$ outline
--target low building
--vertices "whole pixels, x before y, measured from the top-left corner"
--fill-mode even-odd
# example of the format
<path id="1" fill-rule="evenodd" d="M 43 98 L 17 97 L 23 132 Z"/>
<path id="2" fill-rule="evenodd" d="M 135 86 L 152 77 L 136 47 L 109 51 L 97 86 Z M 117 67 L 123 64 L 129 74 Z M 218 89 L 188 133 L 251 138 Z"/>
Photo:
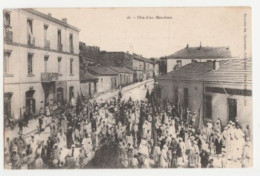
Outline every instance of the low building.
<path id="1" fill-rule="evenodd" d="M 236 59 L 237 60 L 221 61 L 196 62 L 188 64 L 175 71 L 170 72 L 157 78 L 156 83 L 160 91 L 160 98 L 170 101 L 178 107 L 188 107 L 193 112 L 198 113 L 197 125 L 200 118 L 201 118 L 205 121 L 210 120 L 214 121 L 219 118 L 221 119 L 223 124 L 226 125 L 229 121 L 239 120 L 243 126 L 248 124 L 252 127 L 252 64 L 251 59 L 246 60 Z"/>
<path id="2" fill-rule="evenodd" d="M 118 73 L 118 77 L 117 81 L 119 86 L 123 87 L 132 83 L 133 83 L 133 72 L 130 70 L 126 68 L 122 67 L 108 67 L 112 70 Z"/>
<path id="3" fill-rule="evenodd" d="M 117 89 L 119 86 L 117 79 L 118 81 L 118 73 L 114 71 L 107 67 L 103 66 L 90 66 L 92 67 L 87 67 L 87 71 L 91 74 L 96 76 L 98 78 L 97 87 L 97 93 L 102 93 Z"/>
<path id="4" fill-rule="evenodd" d="M 167 63 L 167 73 L 178 68 L 190 63 L 195 62 L 205 62 L 211 60 L 225 60 L 232 59 L 231 52 L 229 48 L 230 47 L 204 47 L 200 45 L 199 47 L 190 47 L 187 43 L 187 46 L 171 55 L 166 57 Z"/>
<path id="5" fill-rule="evenodd" d="M 86 72 L 81 72 L 80 75 L 80 89 L 81 93 L 84 97 L 86 99 L 93 98 L 97 92 L 98 77 L 89 73 L 85 71 Z"/>

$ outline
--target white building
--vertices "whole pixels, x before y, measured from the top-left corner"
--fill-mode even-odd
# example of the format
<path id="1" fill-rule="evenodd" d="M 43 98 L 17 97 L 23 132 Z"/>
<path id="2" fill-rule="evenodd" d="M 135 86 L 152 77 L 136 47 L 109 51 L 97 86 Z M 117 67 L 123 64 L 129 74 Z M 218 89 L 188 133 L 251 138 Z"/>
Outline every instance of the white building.
<path id="1" fill-rule="evenodd" d="M 66 19 L 60 20 L 53 18 L 50 13 L 47 15 L 32 9 L 6 9 L 4 12 L 4 94 L 4 106 L 5 114 L 10 115 L 18 119 L 24 111 L 26 106 L 32 114 L 38 114 L 40 108 L 49 103 L 59 102 L 64 103 L 69 101 L 72 96 L 76 95 L 79 90 L 79 61 L 78 57 L 79 51 L 79 29 L 68 24 Z"/>
<path id="2" fill-rule="evenodd" d="M 244 126 L 249 125 L 252 127 L 253 122 L 252 103 L 252 59 L 234 59 L 236 60 L 222 61 L 217 62 L 215 61 L 191 63 L 184 66 L 180 69 L 175 70 L 161 76 L 156 79 L 156 83 L 158 84 L 160 98 L 163 100 L 167 100 L 172 103 L 177 107 L 188 107 L 193 112 L 197 113 L 199 117 L 196 122 L 199 124 L 199 119 L 202 118 L 206 122 L 210 120 L 216 121 L 219 117 L 224 125 L 227 125 L 229 121 L 233 121 L 237 120 Z"/>
<path id="3" fill-rule="evenodd" d="M 202 47 L 201 45 L 198 47 L 191 47 L 187 44 L 188 45 L 184 48 L 167 57 L 167 73 L 177 68 L 193 62 L 205 62 L 211 60 L 211 61 L 216 60 L 220 61 L 221 60 L 228 60 L 232 58 L 231 56 L 231 52 L 229 48 L 230 47 Z"/>

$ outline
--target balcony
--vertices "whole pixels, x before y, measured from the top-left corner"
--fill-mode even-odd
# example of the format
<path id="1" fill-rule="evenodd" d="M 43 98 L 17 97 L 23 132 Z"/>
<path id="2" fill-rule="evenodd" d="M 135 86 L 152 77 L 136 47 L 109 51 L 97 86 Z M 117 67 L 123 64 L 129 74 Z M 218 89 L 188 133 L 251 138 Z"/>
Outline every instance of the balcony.
<path id="1" fill-rule="evenodd" d="M 70 53 L 74 53 L 74 47 L 72 46 L 70 46 Z"/>
<path id="2" fill-rule="evenodd" d="M 54 73 L 44 72 L 42 73 L 41 74 L 41 82 L 53 82 L 58 80 L 58 73 Z"/>
<path id="3" fill-rule="evenodd" d="M 28 40 L 27 44 L 31 46 L 35 46 L 35 38 L 36 37 L 28 36 Z"/>
<path id="4" fill-rule="evenodd" d="M 4 34 L 4 41 L 11 42 L 13 41 L 13 32 L 11 31 L 5 31 Z"/>
<path id="5" fill-rule="evenodd" d="M 44 48 L 46 49 L 50 49 L 50 40 L 45 40 L 44 43 Z"/>
<path id="6" fill-rule="evenodd" d="M 58 43 L 58 51 L 62 51 L 63 47 L 64 46 L 60 43 L 59 45 Z"/>

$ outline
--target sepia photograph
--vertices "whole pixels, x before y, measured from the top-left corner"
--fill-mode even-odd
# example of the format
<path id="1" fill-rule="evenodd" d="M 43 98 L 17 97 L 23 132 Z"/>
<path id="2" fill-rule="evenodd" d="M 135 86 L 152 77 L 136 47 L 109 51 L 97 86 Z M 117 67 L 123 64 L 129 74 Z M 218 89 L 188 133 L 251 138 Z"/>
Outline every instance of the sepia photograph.
<path id="1" fill-rule="evenodd" d="M 206 168 L 253 168 L 253 111 L 252 66 L 252 34 L 251 7 L 237 7 L 172 7 L 58 8 L 3 8 L 3 128 L 4 154 L 2 158 L 5 170 L 66 169 L 105 169 Z"/>

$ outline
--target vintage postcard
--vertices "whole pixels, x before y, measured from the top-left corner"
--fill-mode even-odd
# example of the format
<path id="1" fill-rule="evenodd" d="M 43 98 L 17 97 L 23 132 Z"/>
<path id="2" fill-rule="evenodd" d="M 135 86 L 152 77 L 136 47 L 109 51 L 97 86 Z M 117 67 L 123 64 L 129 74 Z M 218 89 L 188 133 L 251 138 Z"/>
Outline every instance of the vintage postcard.
<path id="1" fill-rule="evenodd" d="M 140 168 L 244 168 L 253 167 L 253 138 L 252 87 L 252 48 L 251 7 L 199 7 L 145 8 L 81 8 L 3 9 L 3 80 L 4 138 L 4 169 L 39 169 Z"/>

